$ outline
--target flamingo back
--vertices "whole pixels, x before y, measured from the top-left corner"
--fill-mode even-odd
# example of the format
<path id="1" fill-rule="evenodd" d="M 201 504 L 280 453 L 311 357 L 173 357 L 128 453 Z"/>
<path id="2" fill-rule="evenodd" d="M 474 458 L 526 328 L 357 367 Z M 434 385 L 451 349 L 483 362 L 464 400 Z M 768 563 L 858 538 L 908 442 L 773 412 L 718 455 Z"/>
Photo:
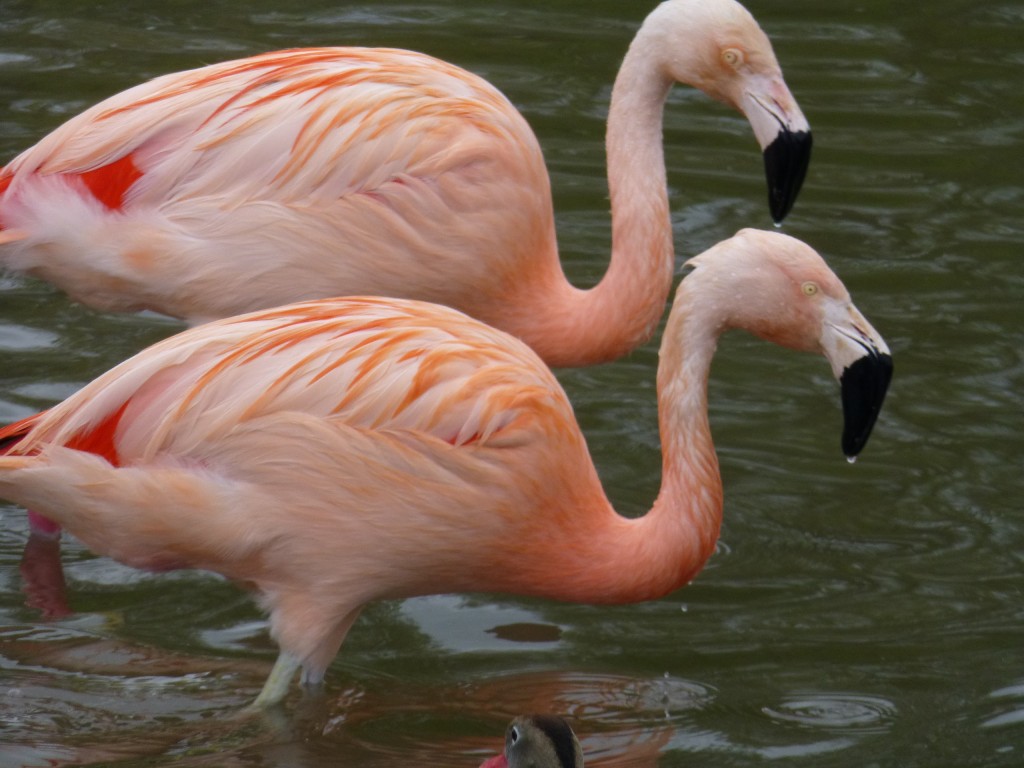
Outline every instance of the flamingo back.
<path id="1" fill-rule="evenodd" d="M 197 322 L 323 296 L 326 285 L 347 287 L 331 293 L 401 296 L 454 305 L 478 315 L 475 301 L 459 303 L 461 284 L 507 286 L 527 271 L 528 256 L 542 255 L 539 272 L 559 275 L 548 177 L 540 147 L 524 118 L 499 91 L 477 75 L 423 54 L 390 49 L 319 48 L 280 51 L 160 77 L 111 97 L 59 127 L 0 171 L 0 227 L 14 232 L 4 258 L 8 266 L 51 281 L 86 304 L 114 310 L 150 309 Z M 492 297 L 480 290 L 479 307 L 489 307 Z M 224 291 L 242 280 L 245 290 Z"/>
<path id="2" fill-rule="evenodd" d="M 301 412 L 368 430 L 407 430 L 434 437 L 452 445 L 479 444 L 496 446 L 524 441 L 530 428 L 575 430 L 571 407 L 555 378 L 526 345 L 450 309 L 407 301 L 356 298 L 309 302 L 205 325 L 157 344 L 108 372 L 44 415 L 16 448 L 17 453 L 30 453 L 47 443 L 78 445 L 91 433 L 108 433 L 113 448 L 105 453 L 123 461 L 146 461 L 160 453 L 187 454 L 199 444 L 211 442 L 242 423 L 280 411 Z"/>
<path id="3" fill-rule="evenodd" d="M 71 119 L 6 166 L 3 176 L 23 174 L 83 174 L 131 156 L 145 179 L 131 190 L 126 200 L 164 199 L 173 188 L 175 198 L 221 194 L 229 187 L 238 198 L 275 194 L 283 199 L 303 199 L 315 194 L 336 198 L 356 189 L 375 188 L 397 173 L 436 172 L 439 160 L 428 141 L 415 146 L 395 140 L 396 133 L 450 141 L 453 122 L 444 119 L 456 113 L 464 124 L 489 135 L 504 131 L 506 139 L 533 135 L 505 97 L 482 78 L 424 54 L 393 49 L 317 48 L 280 51 L 159 77 L 116 95 Z M 416 161 L 435 163 L 434 167 L 417 168 Z"/>

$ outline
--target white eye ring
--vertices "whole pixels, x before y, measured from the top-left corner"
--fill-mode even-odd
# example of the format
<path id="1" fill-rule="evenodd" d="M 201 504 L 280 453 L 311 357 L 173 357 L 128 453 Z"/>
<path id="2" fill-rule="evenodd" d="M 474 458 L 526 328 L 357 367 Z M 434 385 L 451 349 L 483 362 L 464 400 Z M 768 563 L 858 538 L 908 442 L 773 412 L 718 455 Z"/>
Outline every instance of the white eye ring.
<path id="1" fill-rule="evenodd" d="M 802 284 L 802 290 L 805 296 L 812 296 L 817 294 L 819 290 L 818 285 L 813 282 L 809 281 Z"/>
<path id="2" fill-rule="evenodd" d="M 734 69 L 743 65 L 744 61 L 744 56 L 742 51 L 736 48 L 727 48 L 722 51 L 721 56 L 724 62 Z"/>
<path id="3" fill-rule="evenodd" d="M 514 726 L 510 728 L 510 738 L 512 743 L 516 743 L 520 737 L 519 731 L 517 727 Z"/>

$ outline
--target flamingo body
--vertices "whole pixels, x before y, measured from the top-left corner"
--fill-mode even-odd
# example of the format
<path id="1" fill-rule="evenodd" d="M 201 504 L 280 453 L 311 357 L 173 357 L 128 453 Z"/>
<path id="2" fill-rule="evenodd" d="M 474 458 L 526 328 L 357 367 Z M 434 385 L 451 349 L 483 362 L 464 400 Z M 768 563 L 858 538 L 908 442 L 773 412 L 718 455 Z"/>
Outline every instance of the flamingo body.
<path id="1" fill-rule="evenodd" d="M 663 311 L 673 275 L 674 255 L 661 142 L 663 104 L 673 81 L 687 82 L 745 112 L 765 153 L 774 218 L 784 218 L 798 191 L 809 159 L 810 131 L 781 74 L 769 41 L 750 14 L 733 0 L 670 0 L 654 10 L 636 35 L 617 78 L 609 114 L 607 142 L 613 225 L 612 259 L 606 278 L 592 290 L 577 290 L 566 280 L 559 263 L 549 182 L 539 144 L 523 117 L 498 90 L 476 75 L 423 54 L 391 49 L 325 48 L 280 51 L 164 76 L 115 95 L 65 123 L 0 170 L 0 264 L 49 281 L 86 305 L 113 311 L 153 310 L 196 323 L 307 299 L 339 295 L 379 295 L 448 304 L 525 340 L 551 365 L 582 365 L 613 359 L 649 339 Z"/>
<path id="2" fill-rule="evenodd" d="M 387 49 L 327 48 L 277 52 L 161 77 L 110 98 L 57 129 L 6 167 L 2 224 L 28 235 L 9 249 L 11 267 L 54 282 L 78 300 L 111 311 L 151 309 L 197 322 L 306 299 L 350 293 L 352 284 L 368 295 L 402 295 L 404 284 L 416 285 L 423 300 L 453 304 L 459 296 L 439 275 L 462 272 L 471 285 L 511 277 L 505 244 L 522 235 L 524 221 L 550 226 L 548 181 L 540 149 L 523 118 L 497 90 L 477 76 L 420 53 Z M 490 259 L 473 261 L 459 245 L 462 230 L 473 232 L 475 253 L 492 252 Z M 496 179 L 504 179 L 505 211 L 497 209 Z M 66 253 L 75 242 L 85 253 Z M 245 283 L 239 292 L 223 286 Z"/>
<path id="3" fill-rule="evenodd" d="M 630 602 L 662 596 L 690 581 L 714 550 L 722 515 L 722 486 L 707 418 L 706 383 L 718 335 L 737 326 L 790 347 L 825 354 L 843 385 L 849 448 L 862 449 L 880 407 L 892 368 L 888 350 L 817 253 L 782 234 L 745 230 L 691 261 L 695 271 L 681 283 L 663 338 L 657 385 L 664 482 L 651 512 L 639 520 L 619 517 L 605 495 L 567 398 L 548 368 L 524 343 L 451 309 L 400 299 L 346 298 L 302 303 L 202 325 L 157 344 L 111 370 L 50 411 L 14 427 L 0 463 L 0 495 L 54 519 L 96 551 L 140 568 L 205 568 L 254 586 L 270 614 L 271 630 L 283 651 L 258 703 L 280 701 L 296 667 L 303 666 L 305 681 L 319 682 L 361 607 L 371 600 L 441 592 L 492 591 L 598 603 Z"/>

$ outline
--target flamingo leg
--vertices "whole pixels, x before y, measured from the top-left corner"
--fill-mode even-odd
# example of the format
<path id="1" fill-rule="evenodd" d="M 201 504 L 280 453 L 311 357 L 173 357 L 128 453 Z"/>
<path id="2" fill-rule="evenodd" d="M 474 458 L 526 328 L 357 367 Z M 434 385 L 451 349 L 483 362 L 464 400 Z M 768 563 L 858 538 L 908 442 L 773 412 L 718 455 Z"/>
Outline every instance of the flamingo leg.
<path id="1" fill-rule="evenodd" d="M 290 645 L 287 637 L 279 638 L 282 649 L 260 693 L 250 707 L 253 710 L 274 706 L 283 700 L 298 669 L 302 669 L 301 683 L 305 686 L 313 687 L 320 686 L 323 682 L 327 666 L 336 655 L 344 638 L 361 611 L 361 607 L 357 607 L 346 614 L 322 638 L 310 654 L 304 656 L 284 649 Z M 280 621 L 276 611 L 271 623 Z"/>
<path id="2" fill-rule="evenodd" d="M 347 613 L 322 640 L 311 656 L 304 661 L 301 681 L 304 686 L 317 686 L 323 683 L 327 667 L 336 656 L 344 639 L 361 612 L 362 605 Z"/>
<path id="3" fill-rule="evenodd" d="M 47 537 L 58 539 L 60 538 L 61 526 L 48 518 L 31 510 L 27 510 L 27 516 L 31 533 Z"/>
<path id="4" fill-rule="evenodd" d="M 301 659 L 286 651 L 281 651 L 260 693 L 249 708 L 256 710 L 276 705 L 282 701 L 295 674 L 301 665 Z"/>

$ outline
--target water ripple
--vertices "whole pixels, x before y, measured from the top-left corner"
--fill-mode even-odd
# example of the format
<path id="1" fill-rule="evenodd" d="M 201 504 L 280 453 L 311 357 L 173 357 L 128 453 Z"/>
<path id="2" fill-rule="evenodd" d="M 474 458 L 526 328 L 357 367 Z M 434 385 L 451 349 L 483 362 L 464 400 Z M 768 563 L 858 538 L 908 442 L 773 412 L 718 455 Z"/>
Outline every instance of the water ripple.
<path id="1" fill-rule="evenodd" d="M 990 716 L 981 722 L 981 728 L 994 729 L 1024 725 L 1024 681 L 1013 685 L 1002 687 L 992 692 L 988 697 L 999 701 L 1001 712 Z"/>
<path id="2" fill-rule="evenodd" d="M 774 721 L 837 732 L 852 730 L 863 733 L 880 733 L 890 729 L 897 715 L 897 706 L 884 698 L 851 693 L 810 693 L 787 697 L 776 705 L 763 707 L 762 712 Z"/>

